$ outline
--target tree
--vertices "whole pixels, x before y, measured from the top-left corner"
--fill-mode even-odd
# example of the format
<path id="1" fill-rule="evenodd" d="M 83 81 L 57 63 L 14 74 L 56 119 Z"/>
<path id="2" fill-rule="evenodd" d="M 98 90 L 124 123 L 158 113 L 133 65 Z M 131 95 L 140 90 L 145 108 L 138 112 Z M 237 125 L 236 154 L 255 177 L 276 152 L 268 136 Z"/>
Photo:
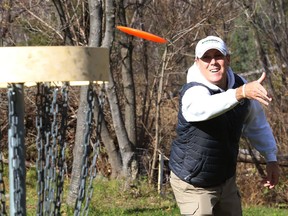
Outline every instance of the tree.
<path id="1" fill-rule="evenodd" d="M 287 1 L 281 0 L 274 0 L 270 1 L 258 1 L 254 2 L 246 1 L 236 1 L 241 7 L 246 17 L 246 21 L 252 28 L 254 33 L 255 47 L 258 53 L 256 58 L 259 63 L 259 68 L 257 68 L 261 73 L 264 69 L 268 76 L 267 84 L 268 84 L 270 94 L 274 96 L 273 102 L 273 106 L 268 109 L 271 123 L 274 127 L 273 129 L 276 137 L 279 144 L 285 143 L 285 139 L 288 133 L 287 128 L 282 128 L 286 123 L 287 118 L 283 117 L 287 111 L 287 72 L 288 74 L 287 66 L 288 54 L 287 50 L 288 48 L 286 42 L 288 38 L 287 33 L 288 29 L 287 22 L 287 8 L 288 6 Z M 278 145 L 279 152 L 286 152 L 288 148 L 284 145 Z"/>
<path id="2" fill-rule="evenodd" d="M 260 61 L 265 70 L 269 71 L 269 65 L 277 64 L 280 70 L 279 72 L 281 77 L 283 86 L 286 86 L 287 82 L 287 70 L 281 70 L 283 69 L 282 65 L 287 68 L 288 54 L 287 49 L 288 49 L 286 41 L 288 37 L 287 34 L 288 27 L 287 22 L 287 2 L 282 0 L 274 0 L 272 1 L 263 1 L 255 3 L 242 3 L 241 5 L 245 11 L 245 15 L 247 16 L 247 19 L 255 30 L 254 29 L 255 34 L 258 39 L 258 48 L 260 54 Z M 277 95 L 282 95 L 281 90 Z M 264 40 L 267 44 L 265 48 Z M 271 57 L 276 54 L 276 58 Z M 273 93 L 277 96 L 276 92 Z M 273 87 L 271 83 L 272 91 Z"/>

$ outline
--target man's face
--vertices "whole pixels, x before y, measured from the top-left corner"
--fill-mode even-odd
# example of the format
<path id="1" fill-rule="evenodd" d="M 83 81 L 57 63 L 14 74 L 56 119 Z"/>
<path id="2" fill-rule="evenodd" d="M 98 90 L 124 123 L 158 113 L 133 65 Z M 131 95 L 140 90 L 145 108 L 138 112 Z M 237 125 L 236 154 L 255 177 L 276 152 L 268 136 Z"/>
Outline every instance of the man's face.
<path id="1" fill-rule="evenodd" d="M 228 68 L 230 61 L 230 55 L 224 56 L 219 50 L 215 49 L 211 49 L 211 50 L 206 51 L 202 58 L 198 58 L 195 60 L 198 66 L 198 67 L 205 78 L 211 83 L 225 90 L 227 87 L 227 74 L 226 72 Z"/>

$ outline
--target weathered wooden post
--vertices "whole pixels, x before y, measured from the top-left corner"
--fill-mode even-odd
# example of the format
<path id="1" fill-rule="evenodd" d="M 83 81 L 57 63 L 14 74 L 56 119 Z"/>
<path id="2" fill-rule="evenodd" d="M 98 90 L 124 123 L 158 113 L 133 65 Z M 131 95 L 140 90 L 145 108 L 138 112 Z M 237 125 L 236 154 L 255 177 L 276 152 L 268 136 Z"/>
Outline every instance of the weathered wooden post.
<path id="1" fill-rule="evenodd" d="M 162 193 L 163 179 L 163 171 L 164 161 L 164 157 L 162 152 L 160 152 L 159 155 L 159 162 L 158 177 L 158 193 L 160 194 Z"/>

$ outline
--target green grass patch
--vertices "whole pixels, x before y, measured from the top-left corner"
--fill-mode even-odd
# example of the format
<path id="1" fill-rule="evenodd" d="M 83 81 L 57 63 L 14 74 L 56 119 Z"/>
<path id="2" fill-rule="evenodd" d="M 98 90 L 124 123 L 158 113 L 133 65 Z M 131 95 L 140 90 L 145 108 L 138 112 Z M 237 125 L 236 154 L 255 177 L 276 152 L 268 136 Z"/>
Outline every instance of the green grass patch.
<path id="1" fill-rule="evenodd" d="M 267 207 L 259 206 L 254 206 L 252 207 L 244 207 L 243 211 L 243 215 L 246 216 L 288 216 L 288 210 L 286 209 L 271 208 Z"/>
<path id="2" fill-rule="evenodd" d="M 90 212 L 96 215 L 118 215 L 148 215 L 179 215 L 179 211 L 174 200 L 172 193 L 168 192 L 167 194 L 163 195 L 159 195 L 154 187 L 149 185 L 146 181 L 139 182 L 128 187 L 124 181 L 119 181 L 114 180 L 110 181 L 96 180 L 95 183 L 94 194 L 92 202 L 96 205 L 91 205 Z"/>
<path id="3" fill-rule="evenodd" d="M 180 212 L 177 206 L 171 189 L 169 184 L 164 187 L 163 194 L 159 195 L 157 192 L 157 188 L 148 184 L 146 179 L 129 185 L 123 180 L 112 180 L 108 181 L 107 179 L 98 177 L 94 182 L 94 190 L 91 202 L 89 206 L 89 215 L 118 216 L 147 216 L 176 215 L 180 215 Z M 27 210 L 27 215 L 36 215 L 38 199 L 36 188 L 37 182 L 37 174 L 35 169 L 28 169 L 26 180 Z M 286 209 L 255 206 L 244 206 L 243 212 L 243 216 L 287 216 L 288 214 L 287 205 Z M 66 179 L 65 184 L 63 201 L 61 208 L 61 215 L 74 215 L 74 208 L 70 208 L 65 204 L 69 183 L 69 179 Z M 6 189 L 6 194 L 9 195 L 9 189 L 7 186 L 8 181 L 5 179 Z M 9 197 L 6 201 L 8 206 L 9 204 Z M 9 205 L 7 210 L 9 211 Z"/>

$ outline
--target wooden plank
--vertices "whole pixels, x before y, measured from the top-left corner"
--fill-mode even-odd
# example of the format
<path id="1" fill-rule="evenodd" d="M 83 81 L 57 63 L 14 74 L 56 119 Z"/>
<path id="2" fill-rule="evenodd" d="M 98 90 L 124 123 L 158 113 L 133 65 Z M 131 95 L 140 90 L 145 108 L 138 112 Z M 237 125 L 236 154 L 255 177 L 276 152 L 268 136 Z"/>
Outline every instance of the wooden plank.
<path id="1" fill-rule="evenodd" d="M 45 82 L 60 81 L 109 81 L 109 50 L 106 48 L 66 46 L 42 46 L 36 47 L 0 47 L 0 82 L 3 86 L 7 83 Z"/>

